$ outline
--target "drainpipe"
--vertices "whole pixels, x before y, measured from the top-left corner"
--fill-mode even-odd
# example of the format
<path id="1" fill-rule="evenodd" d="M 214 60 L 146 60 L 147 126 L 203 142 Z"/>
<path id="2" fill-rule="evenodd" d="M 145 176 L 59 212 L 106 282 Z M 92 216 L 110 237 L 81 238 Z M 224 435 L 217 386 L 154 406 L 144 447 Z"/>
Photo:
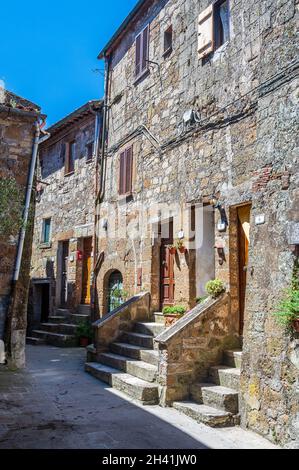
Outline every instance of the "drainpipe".
<path id="1" fill-rule="evenodd" d="M 8 344 L 9 343 L 10 331 L 10 326 L 8 321 L 14 304 L 17 282 L 19 278 L 23 252 L 29 213 L 32 190 L 34 177 L 39 145 L 50 137 L 50 134 L 44 131 L 44 137 L 40 138 L 41 129 L 45 124 L 45 118 L 43 118 L 43 122 L 41 125 L 38 119 L 35 123 L 35 135 L 31 159 L 26 191 L 25 201 L 22 218 L 22 227 L 20 231 L 17 249 L 17 252 L 12 281 L 10 296 L 10 300 L 6 315 L 4 333 Z M 5 350 L 0 359 L 0 363 L 5 363 Z M 0 343 L 0 351 L 3 347 L 3 341 L 1 338 Z"/>
<path id="2" fill-rule="evenodd" d="M 95 320 L 96 308 L 96 290 L 99 261 L 101 257 L 98 256 L 98 239 L 97 232 L 98 220 L 97 209 L 104 195 L 105 187 L 105 172 L 106 160 L 105 156 L 106 142 L 106 137 L 108 114 L 109 77 L 110 65 L 110 57 L 105 57 L 105 76 L 104 95 L 103 114 L 102 133 L 101 152 L 100 159 L 97 155 L 96 165 L 95 184 L 95 207 L 94 230 L 94 255 L 93 278 L 93 297 L 92 314 L 93 320 Z M 100 168 L 100 176 L 98 179 L 98 172 Z"/>

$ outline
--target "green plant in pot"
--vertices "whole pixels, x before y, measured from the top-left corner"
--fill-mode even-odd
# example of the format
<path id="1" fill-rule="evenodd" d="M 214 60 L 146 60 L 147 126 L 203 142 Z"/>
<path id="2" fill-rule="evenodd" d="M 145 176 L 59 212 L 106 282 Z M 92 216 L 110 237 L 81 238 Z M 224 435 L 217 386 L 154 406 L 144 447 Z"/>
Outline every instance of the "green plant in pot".
<path id="1" fill-rule="evenodd" d="M 185 253 L 186 251 L 186 247 L 185 249 L 184 243 L 182 239 L 178 239 L 175 241 L 175 245 L 174 245 L 177 250 L 181 253 Z"/>
<path id="2" fill-rule="evenodd" d="M 208 281 L 205 287 L 206 291 L 212 298 L 216 298 L 222 294 L 226 290 L 225 285 L 221 280 L 216 278 L 216 279 Z"/>
<path id="3" fill-rule="evenodd" d="M 93 333 L 91 324 L 89 322 L 85 321 L 81 321 L 78 325 L 76 331 L 76 335 L 79 340 L 80 346 L 85 347 L 86 347 L 91 343 L 92 339 L 92 333 Z"/>
<path id="4" fill-rule="evenodd" d="M 288 328 L 292 327 L 294 331 L 299 332 L 299 279 L 295 274 L 292 279 L 291 287 L 285 289 L 282 297 L 273 313 L 278 323 Z"/>
<path id="5" fill-rule="evenodd" d="M 165 325 L 167 327 L 172 325 L 186 313 L 186 309 L 184 306 L 176 305 L 174 306 L 166 306 L 163 308 L 163 312 Z"/>

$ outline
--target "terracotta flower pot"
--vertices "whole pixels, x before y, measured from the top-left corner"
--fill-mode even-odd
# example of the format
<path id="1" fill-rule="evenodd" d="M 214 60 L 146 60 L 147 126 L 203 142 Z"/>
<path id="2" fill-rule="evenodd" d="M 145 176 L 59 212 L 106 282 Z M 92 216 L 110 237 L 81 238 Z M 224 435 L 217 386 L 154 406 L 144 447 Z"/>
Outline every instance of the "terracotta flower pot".
<path id="1" fill-rule="evenodd" d="M 165 327 L 168 327 L 174 324 L 178 320 L 183 316 L 179 314 L 164 314 L 164 321 Z"/>
<path id="2" fill-rule="evenodd" d="M 179 248 L 179 252 L 184 254 L 186 252 L 186 248 L 183 246 Z"/>
<path id="3" fill-rule="evenodd" d="M 297 319 L 293 321 L 292 325 L 295 332 L 299 332 L 299 319 Z"/>
<path id="4" fill-rule="evenodd" d="M 171 254 L 175 254 L 176 252 L 176 248 L 174 247 L 173 247 L 169 248 L 170 255 Z"/>
<path id="5" fill-rule="evenodd" d="M 87 347 L 89 344 L 90 343 L 89 338 L 85 337 L 80 337 L 80 346 L 83 347 Z"/>

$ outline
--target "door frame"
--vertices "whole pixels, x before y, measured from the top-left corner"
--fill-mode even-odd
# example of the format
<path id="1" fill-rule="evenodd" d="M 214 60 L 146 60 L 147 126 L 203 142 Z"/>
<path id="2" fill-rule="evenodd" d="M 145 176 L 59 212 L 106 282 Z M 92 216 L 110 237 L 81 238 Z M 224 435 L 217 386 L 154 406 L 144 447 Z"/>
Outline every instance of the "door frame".
<path id="1" fill-rule="evenodd" d="M 164 220 L 159 222 L 158 230 L 159 246 L 159 263 L 158 267 L 159 271 L 159 307 L 161 312 L 165 306 L 170 306 L 174 305 L 175 282 L 174 269 L 175 258 L 175 254 L 170 255 L 173 261 L 172 276 L 172 302 L 167 303 L 167 304 L 163 302 L 162 289 L 162 273 L 163 269 L 162 262 L 162 247 L 167 243 L 163 243 L 163 240 L 167 240 L 169 242 L 167 244 L 172 243 L 174 242 L 173 217 Z M 162 238 L 162 226 L 168 224 L 169 228 L 169 237 L 166 239 Z"/>
<path id="2" fill-rule="evenodd" d="M 235 326 L 234 328 L 239 337 L 243 335 L 244 320 L 246 312 L 246 290 L 248 283 L 248 279 L 247 277 L 245 288 L 245 297 L 243 303 L 241 299 L 241 290 L 240 253 L 239 254 L 240 246 L 240 224 L 238 216 L 238 209 L 245 206 L 248 206 L 251 214 L 252 206 L 252 201 L 248 201 L 229 207 L 229 260 L 230 282 L 231 308 L 231 316 Z"/>

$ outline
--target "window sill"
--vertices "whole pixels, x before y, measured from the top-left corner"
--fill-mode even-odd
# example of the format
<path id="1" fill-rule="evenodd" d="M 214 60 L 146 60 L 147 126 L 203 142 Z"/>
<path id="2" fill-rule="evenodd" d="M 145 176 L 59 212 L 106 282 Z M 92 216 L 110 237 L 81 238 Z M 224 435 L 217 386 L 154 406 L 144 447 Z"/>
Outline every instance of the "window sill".
<path id="1" fill-rule="evenodd" d="M 68 177 L 74 174 L 74 171 L 70 171 L 72 172 L 65 173 L 64 176 L 64 177 Z"/>
<path id="2" fill-rule="evenodd" d="M 118 198 L 118 199 L 120 203 L 125 202 L 123 203 L 128 202 L 133 199 L 133 193 L 131 192 L 128 193 L 119 195 Z"/>
<path id="3" fill-rule="evenodd" d="M 147 69 L 142 72 L 138 77 L 135 77 L 134 85 L 137 85 L 150 74 L 150 71 L 148 67 Z"/>
<path id="4" fill-rule="evenodd" d="M 50 249 L 52 247 L 52 243 L 50 242 L 44 243 L 46 242 L 41 242 L 39 245 L 39 249 Z"/>
<path id="5" fill-rule="evenodd" d="M 90 159 L 86 159 L 86 164 L 89 164 L 93 162 L 93 158 L 88 158 Z"/>

